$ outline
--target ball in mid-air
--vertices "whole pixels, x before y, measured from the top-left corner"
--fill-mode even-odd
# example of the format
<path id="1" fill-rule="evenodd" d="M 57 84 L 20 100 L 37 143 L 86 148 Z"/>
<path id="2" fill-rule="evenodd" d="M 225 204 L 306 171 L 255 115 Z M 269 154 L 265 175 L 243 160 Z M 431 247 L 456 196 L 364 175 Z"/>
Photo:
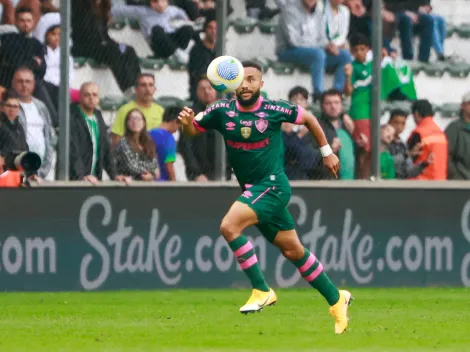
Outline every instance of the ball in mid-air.
<path id="1" fill-rule="evenodd" d="M 207 76 L 213 88 L 220 93 L 229 93 L 233 92 L 242 84 L 244 77 L 244 70 L 243 66 L 239 60 L 230 56 L 220 56 L 213 60 L 208 67 L 207 72 Z"/>

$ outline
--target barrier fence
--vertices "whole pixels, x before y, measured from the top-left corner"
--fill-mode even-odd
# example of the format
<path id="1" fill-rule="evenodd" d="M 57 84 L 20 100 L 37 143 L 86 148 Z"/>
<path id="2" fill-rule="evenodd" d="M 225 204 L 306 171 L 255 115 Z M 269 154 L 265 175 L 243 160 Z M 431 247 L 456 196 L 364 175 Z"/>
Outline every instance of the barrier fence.
<path id="1" fill-rule="evenodd" d="M 78 187 L 36 188 L 25 190 L 0 190 L 1 203 L 2 229 L 0 236 L 0 290 L 5 291 L 71 291 L 92 290 L 247 287 L 248 282 L 218 230 L 221 218 L 239 193 L 238 187 L 228 186 L 202 187 L 177 185 L 172 187 L 106 187 L 84 188 Z M 329 187 L 328 183 L 315 187 L 294 186 L 289 209 L 295 221 L 301 241 L 318 257 L 333 280 L 341 286 L 399 287 L 404 286 L 470 286 L 470 189 L 455 187 L 422 188 L 413 186 L 380 188 L 361 186 L 348 187 L 340 185 Z M 292 265 L 286 261 L 272 245 L 268 244 L 253 227 L 244 233 L 252 239 L 268 282 L 275 287 L 306 286 Z"/>

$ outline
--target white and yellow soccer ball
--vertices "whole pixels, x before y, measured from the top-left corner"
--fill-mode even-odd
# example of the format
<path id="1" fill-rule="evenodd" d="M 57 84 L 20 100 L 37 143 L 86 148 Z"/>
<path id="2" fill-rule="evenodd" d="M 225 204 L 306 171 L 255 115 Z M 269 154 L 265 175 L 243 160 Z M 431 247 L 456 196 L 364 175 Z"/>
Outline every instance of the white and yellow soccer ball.
<path id="1" fill-rule="evenodd" d="M 239 60 L 231 56 L 220 56 L 213 60 L 208 67 L 207 72 L 207 76 L 213 88 L 220 93 L 230 93 L 235 91 L 242 83 L 244 79 L 244 70 L 243 66 Z"/>

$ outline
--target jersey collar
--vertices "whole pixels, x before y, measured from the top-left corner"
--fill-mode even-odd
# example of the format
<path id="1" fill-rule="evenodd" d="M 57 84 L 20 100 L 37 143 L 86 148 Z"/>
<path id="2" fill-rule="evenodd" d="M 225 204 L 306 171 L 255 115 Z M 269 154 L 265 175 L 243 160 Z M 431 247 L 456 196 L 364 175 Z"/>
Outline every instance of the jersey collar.
<path id="1" fill-rule="evenodd" d="M 236 107 L 239 111 L 244 112 L 253 112 L 259 110 L 264 99 L 263 100 L 263 96 L 260 96 L 256 103 L 253 107 L 252 109 L 247 109 L 240 105 L 238 101 L 237 99 L 236 101 Z"/>

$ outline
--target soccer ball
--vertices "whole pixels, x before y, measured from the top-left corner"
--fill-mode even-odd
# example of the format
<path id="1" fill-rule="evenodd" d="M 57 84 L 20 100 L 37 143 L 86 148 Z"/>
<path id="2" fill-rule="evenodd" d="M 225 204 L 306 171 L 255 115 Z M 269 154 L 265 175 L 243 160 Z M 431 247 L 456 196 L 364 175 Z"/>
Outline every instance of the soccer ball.
<path id="1" fill-rule="evenodd" d="M 239 60 L 230 56 L 220 56 L 213 60 L 208 67 L 207 72 L 207 76 L 213 88 L 220 93 L 229 93 L 233 92 L 242 84 L 244 77 L 244 68 Z"/>

